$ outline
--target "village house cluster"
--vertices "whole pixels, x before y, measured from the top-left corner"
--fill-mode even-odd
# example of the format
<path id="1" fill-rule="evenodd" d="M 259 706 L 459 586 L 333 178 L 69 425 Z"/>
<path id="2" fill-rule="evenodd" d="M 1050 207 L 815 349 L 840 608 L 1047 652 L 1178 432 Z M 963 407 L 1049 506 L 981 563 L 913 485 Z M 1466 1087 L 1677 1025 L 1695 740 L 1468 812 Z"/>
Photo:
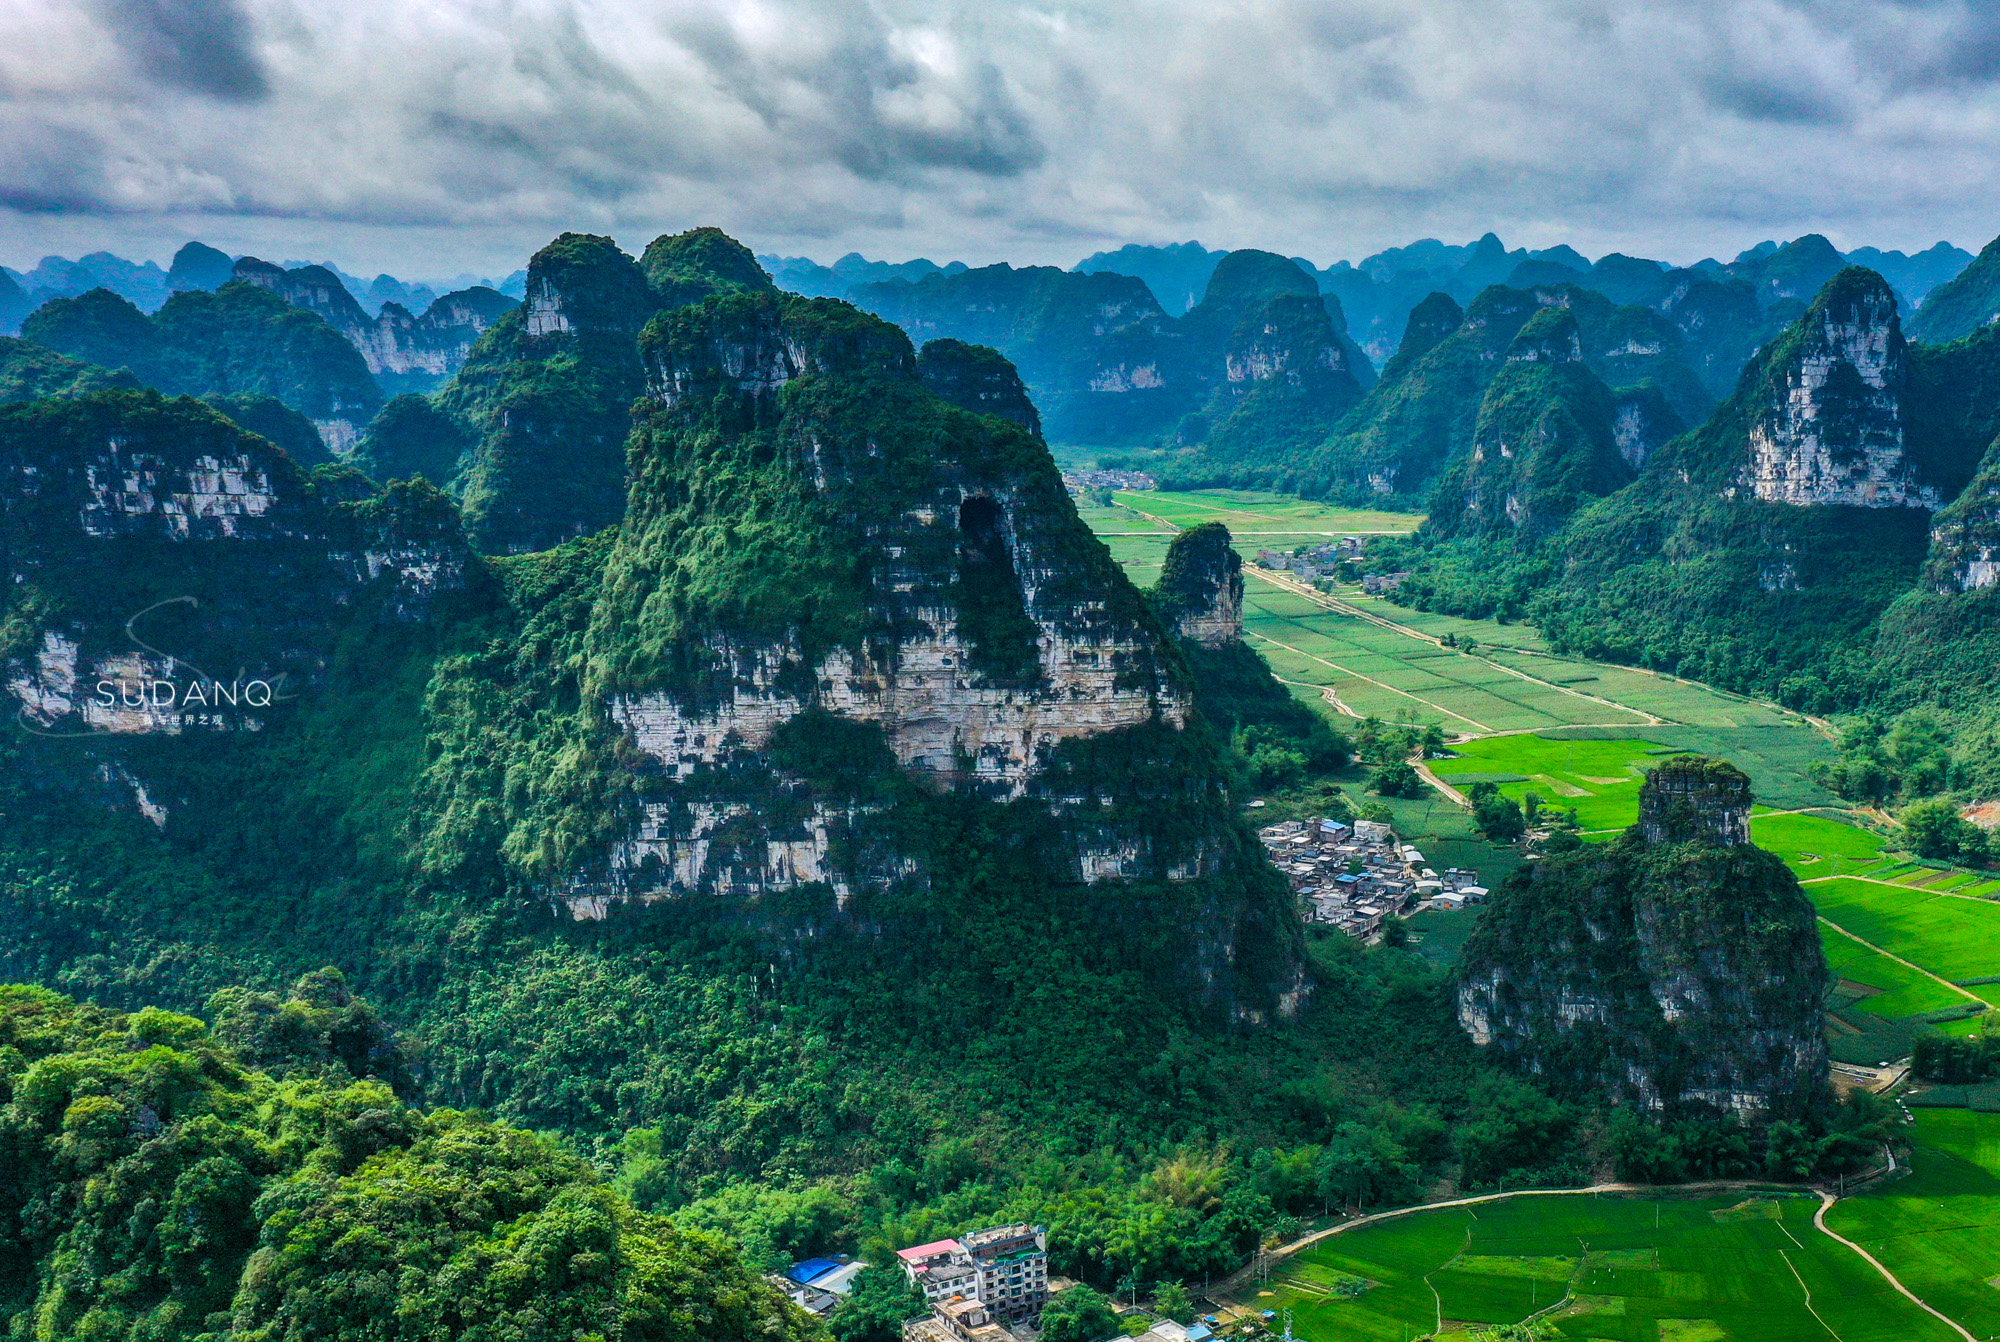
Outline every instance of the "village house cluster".
<path id="1" fill-rule="evenodd" d="M 1345 561 L 1358 559 L 1363 551 L 1360 537 L 1349 536 L 1295 553 L 1288 553 L 1259 549 L 1257 559 L 1258 566 L 1274 571 L 1289 572 L 1307 581 L 1333 576 L 1338 565 Z"/>
<path id="2" fill-rule="evenodd" d="M 1048 1272 L 1045 1228 L 1026 1224 L 1009 1224 L 897 1251 L 901 1267 L 932 1307 L 932 1314 L 905 1326 L 905 1335 L 913 1342 L 1014 1342 L 1013 1328 L 1034 1325 L 1052 1290 Z M 809 1258 L 768 1279 L 802 1307 L 825 1318 L 867 1265 L 845 1256 Z M 1054 1290 L 1074 1284 L 1058 1278 Z"/>
<path id="3" fill-rule="evenodd" d="M 1101 489 L 1144 491 L 1156 490 L 1159 486 L 1156 477 L 1144 472 L 1124 470 L 1079 470 L 1061 473 L 1063 482 L 1069 494 L 1078 495 Z"/>
<path id="4" fill-rule="evenodd" d="M 1301 901 L 1306 921 L 1331 924 L 1350 936 L 1372 940 L 1381 934 L 1384 917 L 1427 909 L 1454 909 L 1485 902 L 1488 892 L 1474 871 L 1451 867 L 1441 873 L 1433 869 L 1416 847 L 1400 843 L 1389 824 L 1358 820 L 1351 823 L 1322 819 L 1282 822 L 1261 828 L 1259 837 Z"/>

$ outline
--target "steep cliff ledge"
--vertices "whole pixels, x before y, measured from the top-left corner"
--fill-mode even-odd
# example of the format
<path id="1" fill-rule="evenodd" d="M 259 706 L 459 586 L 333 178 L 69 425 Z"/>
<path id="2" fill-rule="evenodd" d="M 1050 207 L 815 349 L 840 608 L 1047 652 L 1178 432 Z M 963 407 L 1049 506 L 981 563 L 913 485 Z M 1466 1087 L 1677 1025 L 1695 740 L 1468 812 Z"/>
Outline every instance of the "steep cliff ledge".
<path id="1" fill-rule="evenodd" d="M 1657 1112 L 1715 1111 L 1750 1118 L 1794 1118 L 1825 1103 L 1828 1071 L 1822 1005 L 1829 978 L 1810 903 L 1783 862 L 1746 842 L 1751 792 L 1747 778 L 1727 764 L 1682 757 L 1653 770 L 1642 789 L 1642 822 L 1613 842 L 1535 861 L 1510 878 L 1464 952 L 1458 998 L 1460 1021 L 1475 1042 L 1553 1084 L 1600 1090 L 1618 1102 Z"/>

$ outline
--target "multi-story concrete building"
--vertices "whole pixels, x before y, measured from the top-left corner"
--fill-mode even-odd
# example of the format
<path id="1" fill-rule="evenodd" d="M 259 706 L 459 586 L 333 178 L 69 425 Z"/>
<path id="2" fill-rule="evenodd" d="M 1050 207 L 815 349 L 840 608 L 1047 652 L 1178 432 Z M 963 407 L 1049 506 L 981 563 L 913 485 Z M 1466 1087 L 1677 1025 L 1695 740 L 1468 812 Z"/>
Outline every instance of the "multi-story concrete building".
<path id="1" fill-rule="evenodd" d="M 1038 1225 L 1016 1224 L 985 1229 L 954 1240 L 944 1240 L 897 1251 L 909 1277 L 935 1306 L 955 1299 L 976 1301 L 998 1318 L 1016 1322 L 1037 1318 L 1048 1297 L 1046 1230 Z"/>

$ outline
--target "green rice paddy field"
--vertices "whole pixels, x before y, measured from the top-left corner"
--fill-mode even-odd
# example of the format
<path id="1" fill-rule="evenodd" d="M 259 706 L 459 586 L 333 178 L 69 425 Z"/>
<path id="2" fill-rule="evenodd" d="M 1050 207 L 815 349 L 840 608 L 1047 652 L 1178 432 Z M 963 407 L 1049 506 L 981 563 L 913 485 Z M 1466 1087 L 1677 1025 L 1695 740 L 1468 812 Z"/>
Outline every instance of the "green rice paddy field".
<path id="1" fill-rule="evenodd" d="M 1246 1288 L 1239 1298 L 1256 1309 L 1292 1310 L 1294 1335 L 1308 1342 L 1462 1336 L 1478 1328 L 1539 1317 L 1555 1337 L 1633 1342 L 1891 1342 L 1954 1338 L 1959 1335 L 1908 1301 L 1856 1253 L 1813 1227 L 1818 1198 L 1802 1192 L 1749 1191 L 1697 1196 L 1588 1194 L 1540 1196 L 1415 1213 L 1330 1238 L 1282 1264 L 1265 1285 Z M 2000 1115 L 1954 1110 L 1919 1110 L 1912 1131 L 1914 1172 L 1835 1204 L 1825 1218 L 1830 1229 L 1865 1248 L 1919 1297 L 1983 1339 L 2000 1330 Z"/>
<path id="2" fill-rule="evenodd" d="M 1857 1255 L 1813 1227 L 1818 1197 L 1794 1192 L 1737 1191 L 1708 1196 L 1563 1195 L 1535 1196 L 1413 1214 L 1329 1238 L 1300 1255 L 1244 1300 L 1256 1307 L 1292 1311 L 1294 1335 L 1309 1342 L 1451 1336 L 1540 1315 L 1558 1337 L 1644 1342 L 1825 1342 L 1830 1334 L 1847 1342 L 1940 1342 L 1958 1335 L 1901 1296 Z"/>
<path id="3" fill-rule="evenodd" d="M 1928 1026 L 1961 1033 L 1978 1027 L 1973 1018 L 1947 1019 L 1982 1001 L 2000 1006 L 2000 986 L 1965 982 L 2000 972 L 2000 881 L 1884 859 L 1880 837 L 1843 819 L 1840 802 L 1812 781 L 1812 768 L 1834 757 L 1831 743 L 1805 719 L 1784 709 L 1674 678 L 1557 656 L 1531 627 L 1421 613 L 1348 589 L 1326 595 L 1247 568 L 1245 636 L 1298 697 L 1335 718 L 1366 716 L 1439 724 L 1454 736 L 1454 757 L 1432 763 L 1437 777 L 1460 790 L 1488 780 L 1519 801 L 1532 791 L 1553 809 L 1574 808 L 1584 830 L 1603 839 L 1633 823 L 1642 774 L 1665 757 L 1685 750 L 1729 759 L 1750 774 L 1761 805 L 1752 837 L 1792 865 L 1819 907 L 1829 962 L 1841 983 L 1829 1028 L 1836 1059 L 1869 1064 L 1905 1054 L 1916 1029 Z M 1116 506 L 1081 511 L 1138 583 L 1155 583 L 1167 544 L 1179 528 L 1212 519 L 1228 524 L 1244 556 L 1345 535 L 1412 529 L 1418 517 L 1336 508 L 1277 495 L 1220 491 L 1119 493 Z M 1513 853 L 1481 842 L 1461 809 L 1435 797 L 1393 804 L 1398 831 L 1419 839 L 1434 863 L 1473 866 L 1495 885 L 1512 869 Z M 1475 914 L 1421 915 L 1413 926 L 1423 949 L 1445 955 L 1461 943 Z"/>

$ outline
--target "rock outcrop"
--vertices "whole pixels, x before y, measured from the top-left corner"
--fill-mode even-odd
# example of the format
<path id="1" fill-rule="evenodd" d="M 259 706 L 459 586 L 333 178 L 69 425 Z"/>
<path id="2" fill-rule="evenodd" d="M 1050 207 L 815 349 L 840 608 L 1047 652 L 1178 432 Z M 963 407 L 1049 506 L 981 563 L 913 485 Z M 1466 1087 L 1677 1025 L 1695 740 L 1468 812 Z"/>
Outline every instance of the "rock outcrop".
<path id="1" fill-rule="evenodd" d="M 1763 397 L 1749 426 L 1748 458 L 1743 467 L 1743 483 L 1756 498 L 1798 506 L 1835 505 L 1875 508 L 1939 506 L 1938 490 L 1921 479 L 1905 448 L 1903 400 L 1907 387 L 1904 346 L 1894 291 L 1873 272 L 1851 267 L 1828 282 L 1802 320 L 1768 358 L 1762 381 Z"/>
<path id="2" fill-rule="evenodd" d="M 247 256 L 234 263 L 233 278 L 266 289 L 294 305 L 317 314 L 356 348 L 370 372 L 392 391 L 426 391 L 458 372 L 479 337 L 517 304 L 490 288 L 475 287 L 442 295 L 417 316 L 398 302 L 387 302 L 371 317 L 336 275 L 320 265 L 305 266 L 290 270 Z"/>
<path id="3" fill-rule="evenodd" d="M 1977 474 L 1950 506 L 1937 514 L 1932 528 L 1931 546 L 1924 576 L 1926 585 L 1939 594 L 1954 594 L 1986 589 L 2000 583 L 2000 439 L 1989 450 Z"/>
<path id="4" fill-rule="evenodd" d="M 418 620 L 437 594 L 466 587 L 469 557 L 450 501 L 409 491 L 350 504 L 331 503 L 285 451 L 201 403 L 129 390 L 0 408 L 0 494 L 11 500 L 4 523 L 5 579 L 16 603 L 4 677 L 23 724 L 39 734 L 118 733 L 173 734 L 192 729 L 253 729 L 321 675 L 331 638 L 365 596 L 393 620 Z"/>
<path id="5" fill-rule="evenodd" d="M 1177 636 L 1215 650 L 1241 640 L 1244 587 L 1242 564 L 1226 525 L 1209 522 L 1180 532 L 1170 543 L 1155 596 L 1159 611 Z"/>
<path id="6" fill-rule="evenodd" d="M 997 415 L 1022 427 L 1033 436 L 1041 437 L 1040 417 L 1014 365 L 995 349 L 950 339 L 928 341 L 918 353 L 917 373 L 927 388 L 946 401 L 971 412 Z"/>
<path id="7" fill-rule="evenodd" d="M 1481 292 L 1462 313 L 1450 296 L 1436 293 L 1412 310 L 1403 346 L 1384 367 L 1382 379 L 1318 441 L 1291 454 L 1270 478 L 1309 493 L 1341 494 L 1362 490 L 1427 500 L 1440 489 L 1447 500 L 1459 494 L 1489 396 L 1499 382 L 1518 383 L 1520 366 L 1562 366 L 1576 370 L 1569 380 L 1593 384 L 1633 409 L 1620 451 L 1627 465 L 1649 454 L 1669 428 L 1704 415 L 1711 404 L 1672 322 L 1656 311 L 1615 305 L 1599 293 L 1568 283 L 1524 288 L 1495 285 Z M 1515 340 L 1542 312 L 1566 316 L 1567 324 L 1537 326 L 1528 346 Z M 1581 489 L 1585 495 L 1615 488 L 1622 466 Z M 1603 416 L 1595 407 L 1589 414 L 1593 458 Z M 1513 525 L 1502 506 L 1480 525 Z M 1640 408 L 1665 407 L 1672 413 L 1641 418 Z M 1519 402 L 1502 386 L 1499 395 Z"/>
<path id="8" fill-rule="evenodd" d="M 640 899 L 715 888 L 779 888 L 822 878 L 848 888 L 864 877 L 831 873 L 835 851 L 817 827 L 850 808 L 823 811 L 804 833 L 787 834 L 723 778 L 765 768 L 789 723 L 814 712 L 873 728 L 898 768 L 928 787 L 1004 801 L 1030 796 L 1082 816 L 1072 860 L 1075 879 L 1192 878 L 1215 872 L 1222 849 L 1212 837 L 1143 835 L 1092 815 L 1094 803 L 1060 778 L 1075 744 L 1126 733 L 1180 733 L 1188 706 L 1143 603 L 1084 532 L 1039 441 L 997 417 L 968 417 L 926 391 L 907 341 L 896 329 L 827 301 L 742 293 L 661 315 L 643 337 L 650 408 L 635 437 L 636 478 L 625 528 L 607 569 L 613 601 L 595 625 L 607 631 L 646 628 L 644 608 L 674 606 L 673 638 L 604 645 L 609 714 L 657 769 L 666 795 L 646 803 L 640 833 L 616 847 L 606 877 L 576 887 L 596 898 L 610 888 Z M 719 550 L 702 538 L 709 528 L 754 526 L 747 503 L 694 505 L 697 480 L 735 480 L 761 498 L 774 520 Z M 760 440 L 788 445 L 775 462 L 746 476 L 742 457 Z M 757 851 L 769 859 L 744 865 L 744 829 L 772 829 Z"/>
<path id="9" fill-rule="evenodd" d="M 1826 1103 L 1828 1067 L 1822 1006 L 1829 979 L 1810 902 L 1781 860 L 1748 844 L 1749 780 L 1727 764 L 1682 757 L 1650 773 L 1641 793 L 1641 822 L 1616 841 L 1537 860 L 1510 877 L 1464 951 L 1458 993 L 1460 1022 L 1476 1043 L 1562 1090 L 1604 1093 L 1616 1102 L 1667 1115 L 1709 1111 L 1750 1119 L 1797 1117 Z"/>
<path id="10" fill-rule="evenodd" d="M 1448 471 L 1438 501 L 1463 509 L 1457 516 L 1434 506 L 1440 530 L 1480 532 L 1515 530 L 1533 538 L 1546 535 L 1589 499 L 1605 496 L 1633 478 L 1617 436 L 1619 400 L 1583 362 L 1580 336 L 1575 318 L 1564 307 L 1546 307 L 1523 325 L 1507 349 L 1504 363 L 1482 398 L 1469 456 L 1461 471 Z"/>
<path id="11" fill-rule="evenodd" d="M 645 387 L 636 344 L 639 331 L 660 305 L 639 264 L 608 237 L 564 233 L 530 259 L 524 302 L 494 323 L 437 400 L 442 409 L 470 428 L 478 441 L 457 484 L 464 505 L 468 535 L 483 553 L 541 550 L 616 522 L 623 512 L 626 489 L 625 441 L 631 427 L 630 407 Z"/>

